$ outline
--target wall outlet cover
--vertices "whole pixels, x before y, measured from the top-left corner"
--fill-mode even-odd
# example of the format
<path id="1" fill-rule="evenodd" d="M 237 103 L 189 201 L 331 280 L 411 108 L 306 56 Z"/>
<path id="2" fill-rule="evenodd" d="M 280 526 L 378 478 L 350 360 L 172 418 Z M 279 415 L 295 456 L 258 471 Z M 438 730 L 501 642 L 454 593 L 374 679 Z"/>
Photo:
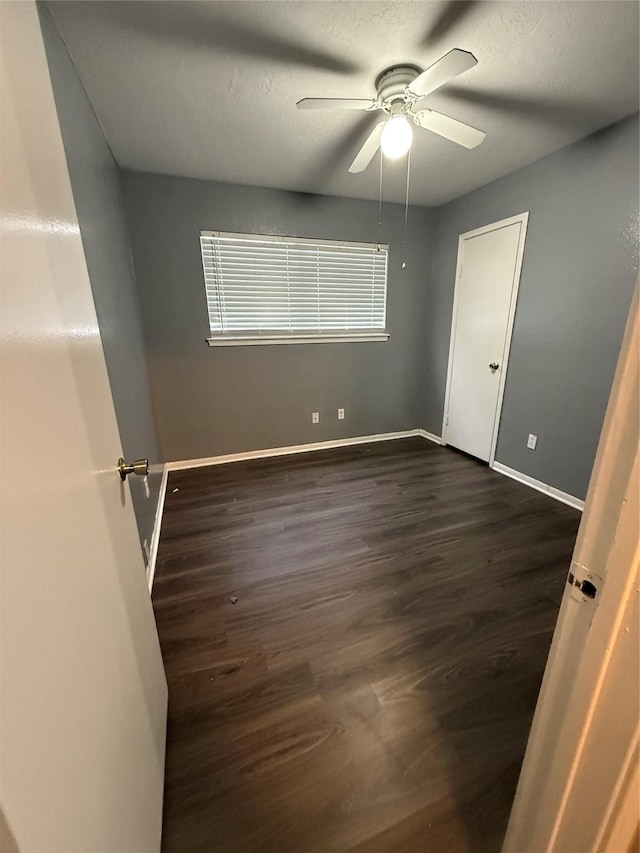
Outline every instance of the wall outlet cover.
<path id="1" fill-rule="evenodd" d="M 319 412 L 313 412 L 312 415 L 312 423 L 316 424 L 319 423 Z"/>
<path id="2" fill-rule="evenodd" d="M 537 436 L 533 434 L 529 434 L 527 442 L 527 448 L 530 449 L 534 450 L 536 449 L 537 441 Z"/>
<path id="3" fill-rule="evenodd" d="M 345 409 L 343 408 L 338 408 L 337 412 L 337 416 L 338 420 L 343 420 L 345 417 Z"/>

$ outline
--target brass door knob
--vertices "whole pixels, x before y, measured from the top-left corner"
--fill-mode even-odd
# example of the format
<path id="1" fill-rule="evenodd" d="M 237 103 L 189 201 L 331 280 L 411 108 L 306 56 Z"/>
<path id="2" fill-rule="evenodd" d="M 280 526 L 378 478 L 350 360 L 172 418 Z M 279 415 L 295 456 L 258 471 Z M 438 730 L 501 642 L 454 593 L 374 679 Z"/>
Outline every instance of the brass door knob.
<path id="1" fill-rule="evenodd" d="M 118 470 L 122 481 L 126 480 L 127 476 L 132 473 L 139 476 L 144 476 L 148 475 L 148 459 L 145 458 L 136 460 L 132 463 L 126 462 L 124 458 L 120 457 L 118 461 Z"/>

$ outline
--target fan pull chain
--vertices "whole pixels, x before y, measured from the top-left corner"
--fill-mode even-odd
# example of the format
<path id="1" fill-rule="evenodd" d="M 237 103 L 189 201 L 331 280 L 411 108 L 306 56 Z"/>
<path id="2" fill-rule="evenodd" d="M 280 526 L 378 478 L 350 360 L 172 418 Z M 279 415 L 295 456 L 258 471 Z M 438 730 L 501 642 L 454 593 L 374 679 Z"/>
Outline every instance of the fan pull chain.
<path id="1" fill-rule="evenodd" d="M 383 181 L 383 164 L 384 158 L 381 151 L 380 153 L 380 162 L 379 185 L 379 204 L 378 227 L 378 246 L 382 245 L 381 244 L 381 236 L 382 214 L 382 203 Z"/>
<path id="2" fill-rule="evenodd" d="M 408 215 L 409 201 L 409 187 L 410 173 L 411 149 L 409 149 L 407 156 L 406 192 L 405 201 L 405 214 L 404 225 L 403 248 L 403 254 L 404 258 L 402 264 L 402 269 L 406 269 L 406 258 L 407 236 Z"/>

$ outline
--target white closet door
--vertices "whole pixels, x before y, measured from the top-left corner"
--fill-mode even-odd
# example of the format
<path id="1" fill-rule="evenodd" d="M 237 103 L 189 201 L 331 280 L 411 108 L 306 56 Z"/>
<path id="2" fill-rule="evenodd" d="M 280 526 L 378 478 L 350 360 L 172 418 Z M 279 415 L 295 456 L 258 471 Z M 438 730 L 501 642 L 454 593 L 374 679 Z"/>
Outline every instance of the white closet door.
<path id="1" fill-rule="evenodd" d="M 460 236 L 458 266 L 443 436 L 447 443 L 485 461 L 490 461 L 495 443 L 511 328 L 515 306 L 527 215 Z"/>

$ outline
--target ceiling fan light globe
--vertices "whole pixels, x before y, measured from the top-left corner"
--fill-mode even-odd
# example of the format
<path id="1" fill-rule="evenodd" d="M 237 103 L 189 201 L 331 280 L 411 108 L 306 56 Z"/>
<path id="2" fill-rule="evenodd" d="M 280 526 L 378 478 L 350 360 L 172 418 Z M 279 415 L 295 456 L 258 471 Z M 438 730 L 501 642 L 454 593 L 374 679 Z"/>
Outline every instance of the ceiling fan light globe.
<path id="1" fill-rule="evenodd" d="M 382 132 L 380 143 L 383 154 L 390 159 L 398 159 L 405 155 L 409 150 L 411 146 L 413 138 L 413 132 L 409 122 L 404 114 L 398 114 L 390 117 L 385 126 Z"/>

